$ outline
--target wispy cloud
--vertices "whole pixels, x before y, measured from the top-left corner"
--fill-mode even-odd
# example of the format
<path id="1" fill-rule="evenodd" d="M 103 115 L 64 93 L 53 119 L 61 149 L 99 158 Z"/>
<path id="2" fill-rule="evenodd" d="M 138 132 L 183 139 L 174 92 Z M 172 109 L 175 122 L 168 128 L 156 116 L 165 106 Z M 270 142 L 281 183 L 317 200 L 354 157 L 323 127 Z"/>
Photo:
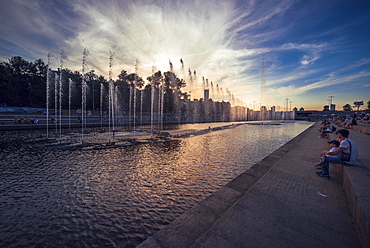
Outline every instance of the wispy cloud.
<path id="1" fill-rule="evenodd" d="M 286 91 L 289 87 L 289 89 L 292 93 L 292 95 L 297 96 L 301 95 L 313 90 L 327 87 L 331 87 L 333 88 L 340 84 L 344 83 L 349 84 L 350 87 L 354 85 L 353 82 L 357 80 L 366 78 L 370 76 L 370 72 L 363 72 L 365 71 L 358 73 L 349 75 L 344 77 L 334 77 L 330 75 L 329 75 L 328 79 L 326 79 L 318 81 L 302 86 L 297 85 L 293 86 L 278 88 L 277 93 L 278 91 L 280 96 L 284 96 L 284 91 Z"/>
<path id="2" fill-rule="evenodd" d="M 311 56 L 309 55 L 304 55 L 301 61 L 300 62 L 303 66 L 307 66 L 315 62 L 316 60 L 320 58 L 321 57 L 317 54 L 315 54 Z"/>
<path id="3" fill-rule="evenodd" d="M 351 48 L 343 47 L 350 42 L 344 31 L 357 25 L 362 19 L 353 20 L 350 25 L 333 25 L 329 28 L 324 27 L 329 17 L 319 15 L 322 20 L 317 28 L 313 28 L 312 11 L 318 11 L 318 0 L 308 3 L 299 0 L 267 1 L 207 0 L 174 1 L 154 0 L 113 0 L 101 1 L 97 0 L 35 1 L 18 0 L 0 2 L 0 56 L 3 61 L 11 56 L 22 55 L 27 59 L 46 58 L 49 52 L 55 53 L 52 67 L 58 67 L 58 59 L 62 49 L 67 56 L 64 65 L 74 70 L 81 70 L 83 48 L 89 49 L 88 69 L 95 69 L 99 74 L 108 75 L 110 50 L 114 53 L 113 74 L 118 75 L 122 69 L 133 72 L 136 59 L 140 59 L 139 74 L 145 78 L 151 74 L 153 64 L 158 70 L 169 71 L 169 61 L 173 62 L 175 73 L 189 81 L 187 70 L 197 71 L 199 96 L 202 88 L 201 77 L 203 76 L 224 89 L 228 88 L 235 96 L 247 101 L 259 101 L 262 77 L 261 72 L 261 60 L 265 59 L 265 67 L 268 90 L 274 95 L 269 96 L 273 101 L 277 95 L 296 95 L 308 93 L 312 90 L 338 84 L 347 80 L 369 76 L 357 71 L 369 69 L 370 59 L 366 56 L 343 59 Z M 181 70 L 180 58 L 184 61 L 185 71 Z M 194 83 L 192 93 L 196 92 Z"/>

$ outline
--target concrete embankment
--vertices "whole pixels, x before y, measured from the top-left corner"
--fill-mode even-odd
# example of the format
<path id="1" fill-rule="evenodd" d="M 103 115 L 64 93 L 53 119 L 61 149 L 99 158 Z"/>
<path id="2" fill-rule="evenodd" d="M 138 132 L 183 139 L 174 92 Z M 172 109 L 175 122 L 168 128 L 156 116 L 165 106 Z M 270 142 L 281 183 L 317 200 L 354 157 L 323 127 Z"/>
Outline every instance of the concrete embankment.
<path id="1" fill-rule="evenodd" d="M 349 138 L 355 141 L 358 147 L 359 153 L 357 161 L 354 166 L 333 166 L 340 175 L 341 182 L 347 198 L 353 220 L 356 226 L 357 231 L 363 247 L 370 247 L 370 144 L 370 124 L 360 124 L 352 128 L 354 129 L 349 129 L 350 134 Z M 329 139 L 335 139 L 337 138 L 336 134 L 330 134 Z"/>
<path id="2" fill-rule="evenodd" d="M 370 247 L 369 217 L 370 213 L 370 199 L 369 146 L 370 136 L 365 134 L 350 130 L 350 136 L 357 144 L 359 148 L 359 154 L 357 164 L 352 166 L 331 165 L 331 179 L 327 180 L 316 175 L 314 165 L 318 163 L 320 153 L 328 148 L 327 139 L 317 139 L 319 124 L 316 124 L 271 154 L 191 209 L 173 222 L 142 243 L 138 247 L 251 247 Z"/>

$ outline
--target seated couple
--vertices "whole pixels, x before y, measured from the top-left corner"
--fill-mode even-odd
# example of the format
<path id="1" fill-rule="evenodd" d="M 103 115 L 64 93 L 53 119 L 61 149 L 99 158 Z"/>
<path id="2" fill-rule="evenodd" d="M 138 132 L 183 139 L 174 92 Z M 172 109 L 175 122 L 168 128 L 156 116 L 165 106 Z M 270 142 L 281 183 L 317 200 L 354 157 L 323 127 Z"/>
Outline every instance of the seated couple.
<path id="1" fill-rule="evenodd" d="M 315 173 L 324 178 L 330 179 L 329 170 L 329 163 L 335 164 L 350 165 L 355 164 L 357 158 L 358 152 L 357 146 L 355 142 L 348 138 L 349 134 L 349 131 L 345 129 L 342 129 L 336 132 L 338 136 L 338 140 L 335 140 L 328 142 L 330 145 L 330 151 L 323 151 L 321 158 L 321 163 L 316 167 L 322 166 L 322 171 Z M 349 153 L 350 155 L 349 161 L 345 161 L 341 159 L 341 152 L 345 153 Z"/>

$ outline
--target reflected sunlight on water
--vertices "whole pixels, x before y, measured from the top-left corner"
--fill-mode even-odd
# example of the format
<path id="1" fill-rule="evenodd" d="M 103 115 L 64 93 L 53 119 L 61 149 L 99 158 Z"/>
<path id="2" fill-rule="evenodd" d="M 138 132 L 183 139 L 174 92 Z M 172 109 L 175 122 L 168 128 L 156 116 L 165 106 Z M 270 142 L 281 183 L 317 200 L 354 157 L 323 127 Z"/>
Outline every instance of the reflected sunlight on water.
<path id="1" fill-rule="evenodd" d="M 0 145 L 1 177 L 0 220 L 1 247 L 64 247 L 134 247 L 189 209 L 294 137 L 309 127 L 311 123 L 300 123 L 282 123 L 282 125 L 244 125 L 233 128 L 184 139 L 133 146 L 116 149 L 81 151 L 69 151 L 45 148 L 37 149 L 24 145 L 22 140 L 26 140 L 33 135 L 24 131 L 2 133 Z"/>

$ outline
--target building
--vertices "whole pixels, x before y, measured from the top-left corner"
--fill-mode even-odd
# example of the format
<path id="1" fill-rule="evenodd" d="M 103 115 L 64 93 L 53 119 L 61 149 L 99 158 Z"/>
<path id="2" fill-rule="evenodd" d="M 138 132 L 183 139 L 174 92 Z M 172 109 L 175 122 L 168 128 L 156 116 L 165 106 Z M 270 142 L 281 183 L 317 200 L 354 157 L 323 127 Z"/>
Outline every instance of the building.
<path id="1" fill-rule="evenodd" d="M 204 100 L 209 100 L 209 89 L 205 89 L 204 92 Z"/>

